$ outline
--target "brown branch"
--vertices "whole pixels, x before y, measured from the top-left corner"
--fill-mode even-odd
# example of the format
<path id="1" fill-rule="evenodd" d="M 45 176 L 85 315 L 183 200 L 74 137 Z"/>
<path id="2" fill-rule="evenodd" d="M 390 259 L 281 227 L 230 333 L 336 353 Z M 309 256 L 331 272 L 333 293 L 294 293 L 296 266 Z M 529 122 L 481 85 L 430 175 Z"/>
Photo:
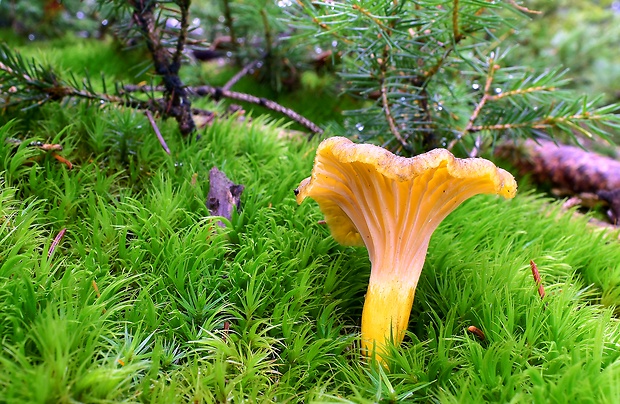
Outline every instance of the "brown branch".
<path id="1" fill-rule="evenodd" d="M 391 112 L 388 96 L 388 91 L 385 83 L 387 71 L 387 60 L 389 57 L 389 50 L 387 44 L 384 48 L 382 58 L 378 60 L 380 71 L 380 88 L 383 111 L 391 132 L 394 137 L 400 142 L 403 147 L 408 148 L 408 145 L 405 138 L 400 134 L 393 116 Z"/>
<path id="2" fill-rule="evenodd" d="M 223 97 L 226 98 L 258 105 L 262 106 L 268 109 L 283 115 L 305 127 L 311 131 L 310 139 L 316 134 L 322 135 L 324 131 L 311 121 L 296 112 L 277 103 L 271 100 L 260 97 L 257 97 L 249 94 L 225 90 L 209 86 L 201 86 L 192 88 L 192 91 L 199 96 L 209 96 L 217 100 Z"/>
<path id="3" fill-rule="evenodd" d="M 311 131 L 310 139 L 316 134 L 322 135 L 324 131 L 320 127 L 298 113 L 271 100 L 244 93 L 236 92 L 215 87 L 204 85 L 205 86 L 187 87 L 187 91 L 198 96 L 207 96 L 217 100 L 224 98 L 240 101 L 262 106 L 268 109 L 283 115 L 305 127 Z M 162 87 L 140 86 L 131 85 L 127 85 L 122 89 L 127 92 L 160 92 L 165 89 Z"/>
<path id="4" fill-rule="evenodd" d="M 225 23 L 229 33 L 231 45 L 235 60 L 237 65 L 242 65 L 237 51 L 238 44 L 237 43 L 236 34 L 234 29 L 233 20 L 229 4 L 229 0 L 223 0 L 224 10 L 224 15 Z"/>
<path id="5" fill-rule="evenodd" d="M 517 4 L 515 0 L 509 0 L 507 1 L 517 9 L 522 12 L 532 14 L 542 14 L 542 11 L 534 10 L 532 10 L 524 6 Z"/>
<path id="6" fill-rule="evenodd" d="M 174 53 L 171 65 L 171 70 L 176 73 L 180 70 L 183 51 L 186 42 L 189 25 L 189 12 L 190 0 L 184 0 L 178 2 L 180 9 L 181 14 L 180 27 L 180 31 L 177 40 L 175 53 Z"/>
<path id="7" fill-rule="evenodd" d="M 155 71 L 162 79 L 165 89 L 165 96 L 168 100 L 169 107 L 161 111 L 166 115 L 174 117 L 177 121 L 182 134 L 186 135 L 195 131 L 195 124 L 192 118 L 191 109 L 191 102 L 187 94 L 184 86 L 178 75 L 180 64 L 176 64 L 170 61 L 170 56 L 167 49 L 162 45 L 156 25 L 154 11 L 156 3 L 144 0 L 130 0 L 129 4 L 133 7 L 133 20 L 139 27 L 144 37 L 148 49 L 152 57 Z M 178 39 L 181 40 L 182 33 Z"/>
<path id="8" fill-rule="evenodd" d="M 170 156 L 171 152 L 156 123 L 151 112 L 152 111 L 146 110 L 145 113 L 158 139 L 162 147 L 166 152 Z"/>
<path id="9" fill-rule="evenodd" d="M 468 121 L 467 125 L 463 131 L 462 136 L 466 135 L 471 129 L 475 120 L 478 118 L 480 112 L 484 106 L 491 96 L 489 92 L 491 87 L 495 71 L 500 67 L 494 64 L 494 60 L 490 59 L 489 68 L 485 84 L 484 91 L 483 95 L 480 101 L 476 106 L 473 112 Z"/>
<path id="10" fill-rule="evenodd" d="M 492 84 L 495 71 L 499 69 L 499 65 L 494 64 L 494 59 L 491 58 L 489 61 L 489 69 L 488 71 L 482 98 L 476 106 L 470 117 L 466 126 L 460 134 L 453 140 L 452 140 L 448 146 L 449 150 L 453 148 L 456 144 L 459 141 L 471 131 L 473 130 L 475 121 L 478 117 L 482 109 L 491 96 L 489 92 Z"/>
<path id="11" fill-rule="evenodd" d="M 252 69 L 258 64 L 258 60 L 255 60 L 250 63 L 246 65 L 243 69 L 238 72 L 223 86 L 222 85 L 222 90 L 230 90 L 230 88 L 234 85 L 242 78 Z"/>
<path id="12" fill-rule="evenodd" d="M 454 3 L 452 13 L 453 35 L 454 40 L 457 44 L 463 37 L 459 30 L 459 14 L 458 16 L 459 8 L 459 0 L 454 0 Z"/>

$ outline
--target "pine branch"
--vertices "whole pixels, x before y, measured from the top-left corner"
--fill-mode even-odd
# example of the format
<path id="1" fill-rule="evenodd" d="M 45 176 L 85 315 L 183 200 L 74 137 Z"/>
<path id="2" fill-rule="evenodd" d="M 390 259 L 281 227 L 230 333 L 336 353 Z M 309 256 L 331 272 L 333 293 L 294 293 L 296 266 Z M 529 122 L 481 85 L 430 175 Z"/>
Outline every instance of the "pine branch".
<path id="1" fill-rule="evenodd" d="M 245 65 L 243 69 L 238 72 L 223 86 L 222 85 L 222 90 L 229 90 L 242 78 L 250 72 L 259 62 L 258 60 L 255 60 Z"/>
<path id="2" fill-rule="evenodd" d="M 311 139 L 315 134 L 322 135 L 324 131 L 314 123 L 298 113 L 271 100 L 244 93 L 237 92 L 211 86 L 203 85 L 204 86 L 187 87 L 187 92 L 199 96 L 207 96 L 217 100 L 224 98 L 245 102 L 261 106 L 285 116 L 310 130 L 312 133 L 309 138 Z M 130 93 L 135 92 L 160 92 L 166 90 L 162 87 L 138 86 L 127 85 L 123 88 L 124 92 Z"/>
<path id="3" fill-rule="evenodd" d="M 228 29 L 228 33 L 230 37 L 230 41 L 235 60 L 237 65 L 241 65 L 241 61 L 238 52 L 238 46 L 236 32 L 230 7 L 230 0 L 222 0 L 223 4 L 223 9 L 225 24 Z"/>
<path id="4" fill-rule="evenodd" d="M 173 116 L 177 121 L 182 134 L 186 135 L 195 131 L 195 124 L 192 118 L 191 107 L 191 101 L 186 93 L 184 85 L 178 75 L 180 67 L 180 56 L 182 52 L 184 40 L 187 32 L 189 5 L 189 0 L 182 1 L 181 10 L 181 33 L 177 41 L 177 52 L 172 61 L 166 48 L 162 45 L 160 37 L 157 32 L 158 28 L 155 15 L 155 2 L 143 0 L 130 0 L 129 3 L 133 9 L 132 19 L 140 29 L 148 49 L 151 54 L 156 73 L 161 77 L 166 89 L 165 96 L 168 101 L 168 106 L 164 111 L 165 115 Z"/>

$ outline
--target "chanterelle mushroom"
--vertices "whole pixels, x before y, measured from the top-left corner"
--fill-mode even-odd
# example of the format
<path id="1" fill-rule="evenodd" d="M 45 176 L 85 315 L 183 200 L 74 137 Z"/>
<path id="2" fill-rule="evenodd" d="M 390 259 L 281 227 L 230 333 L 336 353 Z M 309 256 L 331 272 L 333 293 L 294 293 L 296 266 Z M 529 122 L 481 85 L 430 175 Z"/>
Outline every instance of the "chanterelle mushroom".
<path id="1" fill-rule="evenodd" d="M 458 159 L 445 149 L 436 149 L 412 158 L 399 157 L 380 147 L 367 144 L 355 144 L 346 138 L 333 137 L 325 140 L 318 147 L 311 177 L 304 179 L 295 191 L 299 204 L 308 196 L 318 203 L 335 240 L 344 245 L 367 247 L 371 264 L 371 274 L 362 316 L 362 347 L 368 356 L 374 351 L 381 360 L 387 342 L 391 339 L 398 345 L 402 341 L 407 327 L 416 288 L 424 262 L 431 235 L 442 220 L 465 200 L 477 194 L 498 194 L 506 198 L 513 198 L 518 188 L 513 175 L 482 158 Z"/>

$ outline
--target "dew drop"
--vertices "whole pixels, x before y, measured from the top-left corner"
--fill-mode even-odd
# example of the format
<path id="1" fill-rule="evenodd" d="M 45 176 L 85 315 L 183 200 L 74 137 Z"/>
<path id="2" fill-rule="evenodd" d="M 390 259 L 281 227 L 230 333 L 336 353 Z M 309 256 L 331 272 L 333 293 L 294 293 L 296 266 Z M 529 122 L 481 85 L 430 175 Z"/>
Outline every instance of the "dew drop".
<path id="1" fill-rule="evenodd" d="M 362 131 L 364 130 L 364 126 L 363 124 L 358 122 L 358 123 L 355 124 L 356 129 L 361 132 Z"/>

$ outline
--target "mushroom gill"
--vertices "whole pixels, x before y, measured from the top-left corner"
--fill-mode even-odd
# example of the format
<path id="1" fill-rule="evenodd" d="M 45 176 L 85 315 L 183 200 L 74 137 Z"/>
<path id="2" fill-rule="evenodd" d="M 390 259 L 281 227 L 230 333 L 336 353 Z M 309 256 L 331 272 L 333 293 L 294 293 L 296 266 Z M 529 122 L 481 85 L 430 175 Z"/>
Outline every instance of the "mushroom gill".
<path id="1" fill-rule="evenodd" d="M 481 158 L 457 159 L 446 149 L 438 149 L 410 158 L 399 157 L 380 147 L 367 144 L 355 144 L 346 138 L 333 137 L 325 140 L 318 147 L 311 177 L 302 181 L 296 191 L 298 204 L 309 196 L 317 202 L 334 239 L 343 245 L 367 247 L 371 264 L 371 274 L 362 316 L 361 338 L 364 352 L 370 356 L 373 352 L 382 361 L 387 341 L 391 340 L 396 344 L 402 342 L 407 327 L 416 288 L 424 262 L 431 235 L 445 217 L 467 199 L 478 194 L 497 194 L 507 198 L 513 198 L 518 187 L 512 175 L 489 161 Z"/>

